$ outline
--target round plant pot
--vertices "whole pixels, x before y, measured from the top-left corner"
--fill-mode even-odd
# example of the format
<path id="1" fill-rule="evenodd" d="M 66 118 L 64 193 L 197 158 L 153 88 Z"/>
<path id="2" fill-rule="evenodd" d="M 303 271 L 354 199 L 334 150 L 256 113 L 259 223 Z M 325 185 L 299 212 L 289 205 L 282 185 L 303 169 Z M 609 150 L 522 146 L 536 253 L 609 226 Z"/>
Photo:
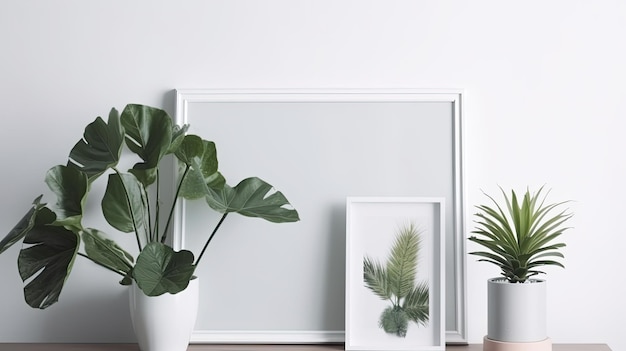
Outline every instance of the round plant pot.
<path id="1" fill-rule="evenodd" d="M 140 350 L 145 351 L 187 351 L 191 334 L 195 325 L 197 314 L 199 295 L 199 278 L 191 280 L 186 289 L 177 294 L 171 294 L 167 293 L 159 296 L 147 296 L 133 283 L 130 289 L 130 307 L 131 319 Z"/>
<path id="2" fill-rule="evenodd" d="M 488 331 L 487 338 L 491 340 L 506 343 L 531 343 L 542 342 L 547 339 L 546 291 L 546 281 L 536 279 L 530 280 L 525 283 L 510 283 L 502 278 L 488 279 Z"/>

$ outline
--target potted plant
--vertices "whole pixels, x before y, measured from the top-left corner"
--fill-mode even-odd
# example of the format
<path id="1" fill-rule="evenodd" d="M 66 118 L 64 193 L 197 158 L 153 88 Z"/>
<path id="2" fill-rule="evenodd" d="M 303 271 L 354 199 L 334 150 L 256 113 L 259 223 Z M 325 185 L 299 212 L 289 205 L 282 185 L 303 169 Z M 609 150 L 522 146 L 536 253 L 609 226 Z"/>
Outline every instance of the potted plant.
<path id="1" fill-rule="evenodd" d="M 537 192 L 531 193 L 528 189 L 521 199 L 512 190 L 510 197 L 500 187 L 504 200 L 504 205 L 499 204 L 493 197 L 485 194 L 491 201 L 492 205 L 479 205 L 475 229 L 469 239 L 488 250 L 469 253 L 480 257 L 479 261 L 489 262 L 500 268 L 502 277 L 488 279 L 488 333 L 484 340 L 484 350 L 514 350 L 522 344 L 524 350 L 551 350 L 551 343 L 546 332 L 546 281 L 534 276 L 546 273 L 540 269 L 545 266 L 565 266 L 558 260 L 564 257 L 559 250 L 566 245 L 557 241 L 562 233 L 569 228 L 563 225 L 573 215 L 561 206 L 568 202 L 546 203 L 547 193 L 542 197 L 543 186 Z"/>
<path id="2" fill-rule="evenodd" d="M 299 216 L 282 193 L 272 191 L 273 187 L 261 179 L 253 177 L 245 179 L 235 186 L 229 186 L 218 168 L 215 144 L 195 135 L 187 135 L 188 125 L 176 126 L 165 111 L 152 107 L 129 103 L 120 114 L 116 109 L 112 109 L 106 123 L 100 116 L 86 126 L 83 136 L 70 151 L 67 164 L 53 166 L 45 175 L 45 182 L 57 200 L 52 206 L 42 202 L 43 194 L 37 197 L 26 214 L 0 243 L 0 253 L 22 240 L 24 244 L 18 256 L 19 273 L 25 283 L 24 292 L 25 300 L 31 307 L 44 309 L 57 302 L 74 264 L 78 261 L 90 261 L 119 275 L 121 285 L 134 285 L 143 296 L 158 297 L 181 293 L 186 290 L 210 242 L 229 213 L 261 218 L 275 223 L 299 221 Z M 198 256 L 188 250 L 175 251 L 167 242 L 176 201 L 180 198 L 204 200 L 210 209 L 223 215 L 211 233 L 204 233 L 206 241 Z M 136 259 L 101 229 L 84 227 L 85 203 L 94 183 L 100 179 L 106 179 L 106 187 L 101 202 L 102 215 L 116 231 L 134 234 L 138 253 Z M 174 197 L 169 207 L 162 207 L 166 201 L 161 194 L 162 182 L 159 167 L 168 157 L 176 159 L 180 170 Z M 137 161 L 130 170 L 117 169 L 124 154 L 136 155 Z"/>

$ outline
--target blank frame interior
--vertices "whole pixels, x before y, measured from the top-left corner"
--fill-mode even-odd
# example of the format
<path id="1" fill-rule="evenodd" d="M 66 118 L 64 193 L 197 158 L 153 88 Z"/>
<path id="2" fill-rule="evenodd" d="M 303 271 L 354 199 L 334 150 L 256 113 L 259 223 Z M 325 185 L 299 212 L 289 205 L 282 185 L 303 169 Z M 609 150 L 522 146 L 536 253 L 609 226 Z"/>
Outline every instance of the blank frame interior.
<path id="1" fill-rule="evenodd" d="M 328 91 L 272 90 L 250 91 L 198 90 L 177 90 L 177 124 L 190 124 L 189 132 L 216 143 L 220 171 L 232 187 L 250 175 L 260 177 L 285 195 L 300 214 L 301 222 L 277 224 L 233 214 L 227 218 L 209 247 L 197 274 L 201 280 L 202 297 L 192 342 L 228 342 L 295 343 L 338 342 L 344 341 L 345 257 L 345 201 L 348 196 L 403 196 L 444 197 L 446 201 L 446 342 L 451 343 L 466 343 L 466 336 L 461 137 L 461 93 L 457 91 L 372 91 L 338 90 Z M 174 237 L 176 247 L 197 250 L 220 216 L 209 212 L 202 201 L 182 201 L 178 207 Z"/>

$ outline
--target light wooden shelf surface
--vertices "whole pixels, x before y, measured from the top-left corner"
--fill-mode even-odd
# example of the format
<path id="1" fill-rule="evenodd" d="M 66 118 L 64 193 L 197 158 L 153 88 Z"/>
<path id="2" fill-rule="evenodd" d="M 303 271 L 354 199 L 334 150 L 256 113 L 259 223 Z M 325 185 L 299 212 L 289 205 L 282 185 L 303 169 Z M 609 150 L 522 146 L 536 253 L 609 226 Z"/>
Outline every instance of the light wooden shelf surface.
<path id="1" fill-rule="evenodd" d="M 0 343 L 0 350 L 5 351 L 139 351 L 137 344 L 50 344 L 14 343 Z M 280 351 L 319 351 L 344 350 L 343 344 L 327 345 L 219 345 L 199 345 L 195 344 L 189 346 L 188 351 L 267 351 L 271 350 Z M 555 344 L 552 351 L 612 351 L 606 344 Z M 482 345 L 477 344 L 462 346 L 448 346 L 445 350 L 458 351 L 482 351 Z"/>

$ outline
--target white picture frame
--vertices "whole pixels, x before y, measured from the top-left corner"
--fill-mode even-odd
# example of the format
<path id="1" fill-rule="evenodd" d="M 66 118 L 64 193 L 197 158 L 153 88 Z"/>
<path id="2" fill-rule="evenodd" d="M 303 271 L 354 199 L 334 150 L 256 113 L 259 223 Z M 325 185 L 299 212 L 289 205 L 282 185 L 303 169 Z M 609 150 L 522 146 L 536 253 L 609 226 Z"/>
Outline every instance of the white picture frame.
<path id="1" fill-rule="evenodd" d="M 446 286 L 446 341 L 450 344 L 467 344 L 465 262 L 462 150 L 462 91 L 453 89 L 389 89 L 253 90 L 177 89 L 176 94 L 176 124 L 191 124 L 188 132 L 216 142 L 220 167 L 231 185 L 248 176 L 259 176 L 283 192 L 300 213 L 302 220 L 295 224 L 266 224 L 254 219 L 229 217 L 209 248 L 213 256 L 207 256 L 198 272 L 205 275 L 201 283 L 207 302 L 200 301 L 199 320 L 191 338 L 194 343 L 331 343 L 345 341 L 344 295 L 345 233 L 345 198 L 351 193 L 363 193 L 354 184 L 371 180 L 356 173 L 357 169 L 341 168 L 351 160 L 363 159 L 362 148 L 372 133 L 379 133 L 377 125 L 392 120 L 396 128 L 387 135 L 377 136 L 379 153 L 397 155 L 401 160 L 387 159 L 392 173 L 382 174 L 388 170 L 375 169 L 371 177 L 398 177 L 395 189 L 387 189 L 379 183 L 369 189 L 373 195 L 409 196 L 443 196 L 446 200 Z M 215 267 L 230 259 L 239 261 L 254 260 L 256 269 L 268 275 L 268 280 L 285 285 L 280 280 L 288 267 L 297 270 L 298 276 L 290 278 L 288 287 L 308 305 L 289 300 L 286 308 L 272 296 L 261 295 L 262 302 L 241 308 L 251 313 L 245 318 L 232 318 L 218 307 L 207 307 L 208 301 L 219 300 L 222 307 L 231 297 L 226 286 L 241 290 L 236 284 L 257 283 L 258 273 L 238 266 L 231 268 L 237 280 Z M 181 201 L 175 216 L 173 239 L 175 248 L 194 248 L 194 231 L 205 225 L 204 220 L 213 220 L 205 211 L 200 214 L 187 201 Z M 432 159 L 445 163 L 445 169 L 437 174 L 420 170 L 418 164 Z M 392 133 L 418 129 L 428 140 L 397 138 Z M 330 168 L 322 178 L 307 169 L 322 159 Z M 248 247 L 236 247 L 243 240 L 261 246 L 268 254 L 260 258 Z M 236 230 L 241 232 L 262 231 L 261 239 L 230 233 Z M 241 132 L 255 148 L 242 151 Z M 275 252 L 268 248 L 289 244 L 291 252 Z M 433 106 L 444 108 L 433 114 L 425 113 Z M 428 159 L 412 158 L 419 150 Z M 442 189 L 427 185 L 442 180 Z M 253 150 L 257 158 L 249 159 L 246 151 Z M 277 311 L 267 312 L 266 306 L 276 307 Z M 318 143 L 322 149 L 311 147 L 311 143 Z M 289 150 L 279 149 L 282 141 Z M 324 257 L 324 264 L 315 261 L 320 257 Z M 216 285 L 224 289 L 215 293 Z M 298 163 L 297 158 L 310 161 Z M 275 128 L 266 130 L 267 123 Z M 223 260 L 215 264 L 210 260 Z"/>
<path id="2" fill-rule="evenodd" d="M 346 202 L 346 350 L 415 351 L 445 350 L 445 207 L 443 198 L 396 197 L 349 197 Z M 412 290 L 426 296 L 426 300 L 410 299 Z M 410 288 L 391 286 L 403 281 L 411 282 Z M 393 266 L 404 271 L 392 279 Z M 401 234 L 413 238 L 414 242 L 398 239 Z M 417 311 L 423 311 L 427 305 L 426 317 L 420 316 Z M 413 319 L 408 317 L 410 310 L 414 312 Z M 399 325 L 398 319 L 403 319 L 405 324 Z M 366 275 L 374 282 L 367 283 Z M 410 264 L 412 254 L 415 262 Z M 367 259 L 369 269 L 365 268 Z"/>

